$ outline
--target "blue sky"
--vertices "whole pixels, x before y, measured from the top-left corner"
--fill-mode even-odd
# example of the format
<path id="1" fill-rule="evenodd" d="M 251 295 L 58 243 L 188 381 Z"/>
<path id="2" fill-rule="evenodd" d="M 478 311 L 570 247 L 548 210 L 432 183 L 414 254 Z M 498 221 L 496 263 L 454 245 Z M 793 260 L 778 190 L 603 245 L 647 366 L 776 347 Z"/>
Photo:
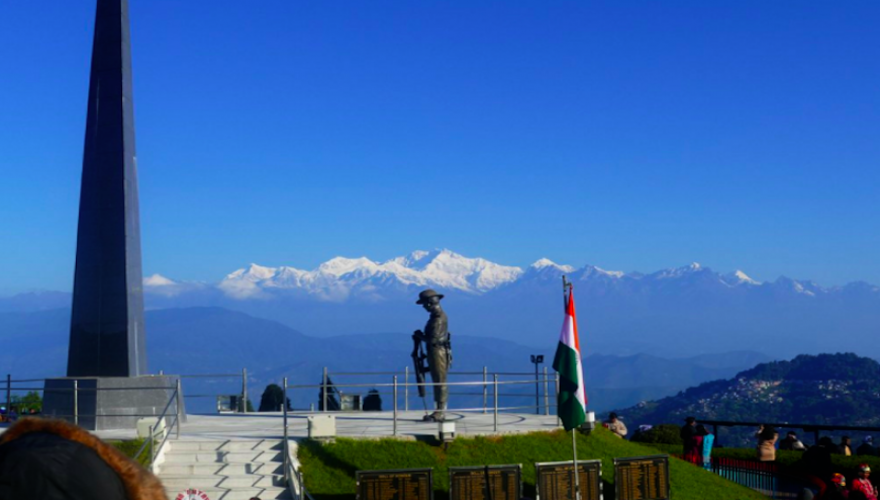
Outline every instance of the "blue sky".
<path id="1" fill-rule="evenodd" d="M 880 284 L 880 173 L 880 35 L 878 2 L 652 1 L 519 1 L 318 1 L 130 0 L 131 7 L 144 270 L 178 279 L 214 281 L 249 262 L 310 268 L 336 255 L 382 260 L 420 248 L 445 248 L 511 265 L 526 265 L 543 256 L 568 264 L 646 271 L 698 261 L 723 272 L 739 268 L 762 281 L 784 275 L 832 285 L 861 279 Z M 0 27 L 0 294 L 41 288 L 71 289 L 94 1 L 6 2 Z"/>

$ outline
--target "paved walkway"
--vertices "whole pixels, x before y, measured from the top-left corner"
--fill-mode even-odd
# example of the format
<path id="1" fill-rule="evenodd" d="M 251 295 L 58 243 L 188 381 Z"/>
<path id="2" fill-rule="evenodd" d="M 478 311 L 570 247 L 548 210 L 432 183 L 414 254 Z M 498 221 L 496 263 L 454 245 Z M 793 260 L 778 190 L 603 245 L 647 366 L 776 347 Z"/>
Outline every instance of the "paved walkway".
<path id="1" fill-rule="evenodd" d="M 181 440 L 235 439 L 280 438 L 283 434 L 283 416 L 279 413 L 188 415 L 187 421 L 181 428 Z M 456 433 L 462 435 L 485 435 L 529 432 L 556 429 L 558 419 L 553 416 L 498 413 L 498 432 L 494 431 L 493 414 L 471 413 L 459 413 L 452 411 L 446 415 L 456 424 Z M 394 424 L 392 412 L 361 412 L 355 413 L 336 413 L 337 435 L 343 437 L 375 438 L 392 436 Z M 420 411 L 398 412 L 398 436 L 437 435 L 439 424 L 421 421 L 425 412 Z M 289 435 L 293 438 L 305 438 L 308 434 L 307 413 L 289 414 Z M 135 437 L 135 429 L 125 430 L 97 431 L 97 435 L 103 439 L 130 439 Z M 0 434 L 5 429 L 0 426 Z"/>

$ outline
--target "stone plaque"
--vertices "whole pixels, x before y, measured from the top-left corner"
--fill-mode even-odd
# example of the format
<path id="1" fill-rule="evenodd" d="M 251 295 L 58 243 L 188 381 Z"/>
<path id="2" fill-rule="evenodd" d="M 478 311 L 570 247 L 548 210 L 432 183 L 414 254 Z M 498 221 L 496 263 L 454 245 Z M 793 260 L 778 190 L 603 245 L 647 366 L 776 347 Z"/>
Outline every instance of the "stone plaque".
<path id="1" fill-rule="evenodd" d="M 572 462 L 549 462 L 535 464 L 536 472 L 536 478 L 537 500 L 571 500 L 575 498 L 573 470 Z M 603 494 L 601 475 L 601 460 L 579 460 L 577 464 L 581 500 L 602 500 Z"/>
<path id="2" fill-rule="evenodd" d="M 663 455 L 614 459 L 615 475 L 615 487 L 617 500 L 666 500 L 670 498 L 669 489 L 668 455 Z"/>
<path id="3" fill-rule="evenodd" d="M 500 465 L 465 467 L 449 467 L 450 500 L 518 500 L 522 499 L 521 474 L 521 464 L 513 465 Z"/>
<path id="4" fill-rule="evenodd" d="M 356 500 L 433 500 L 433 492 L 432 469 L 400 469 L 394 470 L 356 471 Z"/>

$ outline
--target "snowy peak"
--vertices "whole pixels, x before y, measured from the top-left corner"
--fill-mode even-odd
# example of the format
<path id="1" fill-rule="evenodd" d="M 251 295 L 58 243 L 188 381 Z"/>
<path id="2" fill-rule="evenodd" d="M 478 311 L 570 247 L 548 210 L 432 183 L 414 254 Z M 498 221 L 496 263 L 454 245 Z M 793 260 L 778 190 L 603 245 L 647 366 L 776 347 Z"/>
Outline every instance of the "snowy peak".
<path id="1" fill-rule="evenodd" d="M 530 270 L 539 271 L 545 271 L 550 270 L 557 271 L 561 273 L 569 273 L 574 272 L 575 268 L 569 265 L 560 265 L 546 258 L 542 258 L 535 262 L 530 266 Z"/>
<path id="2" fill-rule="evenodd" d="M 676 268 L 664 269 L 648 276 L 657 279 L 671 279 L 680 278 L 691 275 L 708 272 L 711 272 L 711 269 L 703 267 L 702 265 L 696 262 L 693 262 L 686 266 Z"/>
<path id="3" fill-rule="evenodd" d="M 756 286 L 761 284 L 761 282 L 754 280 L 741 270 L 737 270 L 722 277 L 723 281 L 727 284 L 731 286 L 744 285 L 751 285 Z"/>

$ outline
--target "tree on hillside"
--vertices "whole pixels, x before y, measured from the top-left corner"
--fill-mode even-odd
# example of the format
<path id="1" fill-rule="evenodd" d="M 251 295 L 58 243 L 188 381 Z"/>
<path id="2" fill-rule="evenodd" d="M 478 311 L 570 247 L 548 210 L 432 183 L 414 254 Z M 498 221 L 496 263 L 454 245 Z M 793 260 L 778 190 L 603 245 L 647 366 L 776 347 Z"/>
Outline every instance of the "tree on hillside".
<path id="1" fill-rule="evenodd" d="M 285 397 L 283 389 L 276 384 L 268 384 L 261 397 L 259 412 L 266 412 L 281 411 L 284 403 L 286 398 L 287 410 L 291 410 L 289 398 Z"/>

